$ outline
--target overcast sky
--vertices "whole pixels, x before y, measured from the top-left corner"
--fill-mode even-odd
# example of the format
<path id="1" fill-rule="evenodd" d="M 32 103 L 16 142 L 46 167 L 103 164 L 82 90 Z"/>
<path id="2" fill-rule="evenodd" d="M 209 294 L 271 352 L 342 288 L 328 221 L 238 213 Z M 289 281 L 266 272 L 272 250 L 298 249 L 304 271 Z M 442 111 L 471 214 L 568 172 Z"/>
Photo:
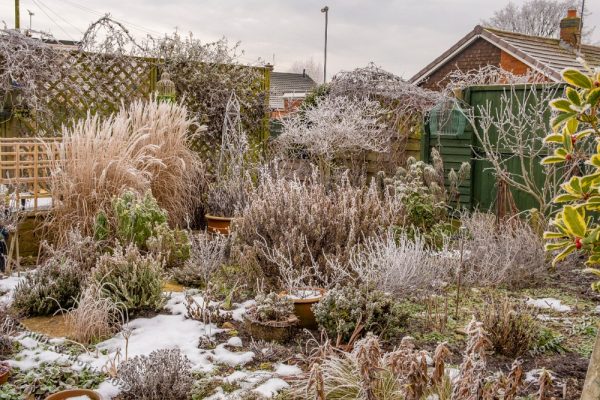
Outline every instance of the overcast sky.
<path id="1" fill-rule="evenodd" d="M 494 10 L 504 7 L 506 0 L 292 0 L 21 0 L 21 27 L 29 27 L 28 9 L 33 12 L 33 28 L 51 32 L 56 38 L 78 40 L 90 22 L 107 12 L 126 24 L 136 36 L 173 32 L 176 27 L 181 32 L 193 32 L 194 36 L 205 41 L 212 41 L 224 36 L 234 41 L 241 41 L 245 54 L 242 61 L 249 63 L 259 58 L 269 62 L 275 61 L 275 70 L 287 71 L 293 62 L 312 58 L 321 63 L 323 56 L 324 17 L 320 10 L 325 4 L 329 6 L 328 77 L 338 71 L 364 66 L 370 61 L 407 79 L 439 55 L 468 32 L 483 19 L 490 17 Z M 600 0 L 588 0 L 586 6 L 592 14 L 585 23 L 589 25 L 599 25 L 592 38 L 592 42 L 600 42 Z M 0 19 L 14 27 L 14 0 L 2 0 L 0 7 Z"/>

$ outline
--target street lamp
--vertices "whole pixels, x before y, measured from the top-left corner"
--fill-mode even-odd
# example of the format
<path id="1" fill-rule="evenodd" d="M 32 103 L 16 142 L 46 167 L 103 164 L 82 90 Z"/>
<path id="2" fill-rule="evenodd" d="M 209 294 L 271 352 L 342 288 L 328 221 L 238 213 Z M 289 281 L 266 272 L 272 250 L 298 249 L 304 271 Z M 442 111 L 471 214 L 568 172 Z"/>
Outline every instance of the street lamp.
<path id="1" fill-rule="evenodd" d="M 329 8 L 330 7 L 326 6 L 321 9 L 321 13 L 325 13 L 325 32 L 324 53 L 324 68 L 323 83 L 326 83 L 326 78 L 327 58 L 327 38 L 328 18 L 328 14 Z"/>

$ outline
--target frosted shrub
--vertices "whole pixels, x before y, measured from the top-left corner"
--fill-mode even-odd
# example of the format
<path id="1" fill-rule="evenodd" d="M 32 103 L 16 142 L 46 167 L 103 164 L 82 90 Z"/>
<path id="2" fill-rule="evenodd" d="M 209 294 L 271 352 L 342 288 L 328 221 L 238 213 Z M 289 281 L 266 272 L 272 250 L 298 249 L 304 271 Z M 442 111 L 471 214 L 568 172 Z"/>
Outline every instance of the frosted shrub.
<path id="1" fill-rule="evenodd" d="M 470 215 L 466 215 L 461 218 L 462 225 L 467 229 L 468 237 L 465 242 L 465 260 L 466 266 L 463 277 L 465 283 L 487 286 L 496 286 L 501 285 L 514 288 L 530 285 L 545 275 L 548 266 L 542 238 L 526 221 L 522 221 L 516 218 L 498 225 L 494 214 L 474 213 Z"/>
<path id="2" fill-rule="evenodd" d="M 328 335 L 339 343 L 345 342 L 360 336 L 364 333 L 369 331 L 382 336 L 394 336 L 403 325 L 406 319 L 406 315 L 401 306 L 393 301 L 392 297 L 378 290 L 371 290 L 366 286 L 356 287 L 350 286 L 332 288 L 320 301 L 313 306 L 315 317 L 320 327 L 326 331 Z"/>
<path id="3" fill-rule="evenodd" d="M 130 245 L 125 248 L 117 246 L 112 255 L 108 254 L 102 256 L 92 274 L 95 282 L 102 287 L 103 294 L 110 299 L 121 308 L 133 314 L 142 311 L 156 311 L 163 307 L 164 301 L 162 294 L 162 264 L 152 254 L 142 255 L 136 246 Z"/>
<path id="4" fill-rule="evenodd" d="M 378 102 L 365 98 L 359 99 L 340 96 L 338 97 L 326 97 L 319 99 L 313 107 L 305 107 L 302 113 L 298 113 L 289 118 L 283 120 L 283 133 L 276 139 L 276 144 L 282 152 L 293 151 L 301 152 L 308 155 L 313 161 L 325 160 L 330 161 L 339 156 L 347 156 L 364 151 L 384 152 L 389 148 L 391 133 L 387 128 L 385 121 L 386 110 L 380 106 Z"/>
<path id="5" fill-rule="evenodd" d="M 440 253 L 428 250 L 425 241 L 419 236 L 410 239 L 404 232 L 397 238 L 390 229 L 386 234 L 368 238 L 364 244 L 356 246 L 352 251 L 348 265 L 350 271 L 360 282 L 376 285 L 379 289 L 402 296 L 408 296 L 420 292 L 433 289 L 451 276 L 453 270 L 452 260 L 441 257 Z"/>
<path id="6" fill-rule="evenodd" d="M 191 236 L 191 246 L 190 257 L 181 268 L 173 270 L 174 279 L 181 284 L 194 287 L 200 287 L 208 283 L 212 275 L 224 262 L 226 258 L 226 250 L 229 244 L 229 238 L 221 235 L 212 235 L 204 233 L 201 233 Z"/>
<path id="7" fill-rule="evenodd" d="M 401 208 L 392 196 L 378 192 L 374 182 L 371 186 L 352 187 L 345 178 L 339 183 L 327 187 L 319 181 L 315 173 L 307 181 L 302 182 L 297 179 L 286 180 L 276 176 L 264 175 L 257 189 L 253 194 L 236 231 L 239 236 L 241 252 L 245 263 L 258 265 L 267 279 L 280 279 L 280 267 L 269 254 L 277 253 L 285 256 L 289 263 L 299 270 L 308 265 L 315 265 L 317 278 L 316 283 L 321 283 L 331 277 L 332 272 L 327 265 L 333 261 L 343 263 L 348 260 L 348 250 L 368 237 L 381 233 L 383 228 L 393 224 Z"/>
<path id="8" fill-rule="evenodd" d="M 118 377 L 123 384 L 124 389 L 121 397 L 126 400 L 135 400 L 139 399 L 150 400 L 187 400 L 192 389 L 193 381 L 190 361 L 177 349 L 164 349 L 154 351 L 148 356 L 137 356 L 125 362 L 119 369 Z"/>
<path id="9" fill-rule="evenodd" d="M 79 296 L 85 283 L 86 273 L 79 265 L 69 258 L 53 258 L 49 259 L 33 273 L 26 275 L 25 279 L 18 284 L 14 292 L 13 308 L 20 314 L 29 316 L 44 315 L 50 315 L 62 308 L 67 309 L 72 307 Z"/>

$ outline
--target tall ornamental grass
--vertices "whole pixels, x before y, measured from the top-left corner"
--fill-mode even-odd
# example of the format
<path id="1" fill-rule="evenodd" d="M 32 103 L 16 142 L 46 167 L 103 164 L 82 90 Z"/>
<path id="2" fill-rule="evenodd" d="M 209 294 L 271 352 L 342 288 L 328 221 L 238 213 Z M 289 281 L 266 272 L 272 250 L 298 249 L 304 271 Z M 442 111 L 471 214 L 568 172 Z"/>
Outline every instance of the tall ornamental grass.
<path id="1" fill-rule="evenodd" d="M 139 100 L 106 119 L 90 114 L 62 132 L 63 139 L 57 153 L 50 153 L 51 163 L 51 187 L 54 203 L 52 216 L 48 228 L 60 238 L 66 237 L 66 233 L 77 227 L 85 234 L 91 235 L 95 216 L 100 211 L 110 212 L 112 199 L 129 189 L 142 194 L 150 191 L 160 206 L 167 210 L 170 224 L 182 224 L 197 204 L 204 181 L 202 164 L 197 154 L 189 149 L 188 142 L 196 122 L 188 116 L 186 108 L 180 105 Z"/>

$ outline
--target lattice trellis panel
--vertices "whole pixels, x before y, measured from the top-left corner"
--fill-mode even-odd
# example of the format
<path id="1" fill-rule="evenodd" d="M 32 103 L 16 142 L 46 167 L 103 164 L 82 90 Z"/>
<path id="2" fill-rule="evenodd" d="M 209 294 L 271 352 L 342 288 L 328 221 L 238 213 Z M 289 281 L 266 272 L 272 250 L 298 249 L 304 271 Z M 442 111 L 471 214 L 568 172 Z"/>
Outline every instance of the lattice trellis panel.
<path id="1" fill-rule="evenodd" d="M 142 97 L 148 97 L 154 89 L 156 81 L 156 68 L 151 60 L 140 58 L 125 58 L 95 55 L 79 52 L 66 53 L 64 58 L 52 81 L 43 83 L 46 94 L 45 102 L 49 105 L 50 115 L 29 116 L 33 120 L 28 125 L 38 132 L 30 132 L 37 134 L 42 133 L 54 135 L 60 131 L 61 126 L 74 117 L 84 117 L 88 112 L 106 115 L 118 110 L 122 102 L 127 103 Z"/>

